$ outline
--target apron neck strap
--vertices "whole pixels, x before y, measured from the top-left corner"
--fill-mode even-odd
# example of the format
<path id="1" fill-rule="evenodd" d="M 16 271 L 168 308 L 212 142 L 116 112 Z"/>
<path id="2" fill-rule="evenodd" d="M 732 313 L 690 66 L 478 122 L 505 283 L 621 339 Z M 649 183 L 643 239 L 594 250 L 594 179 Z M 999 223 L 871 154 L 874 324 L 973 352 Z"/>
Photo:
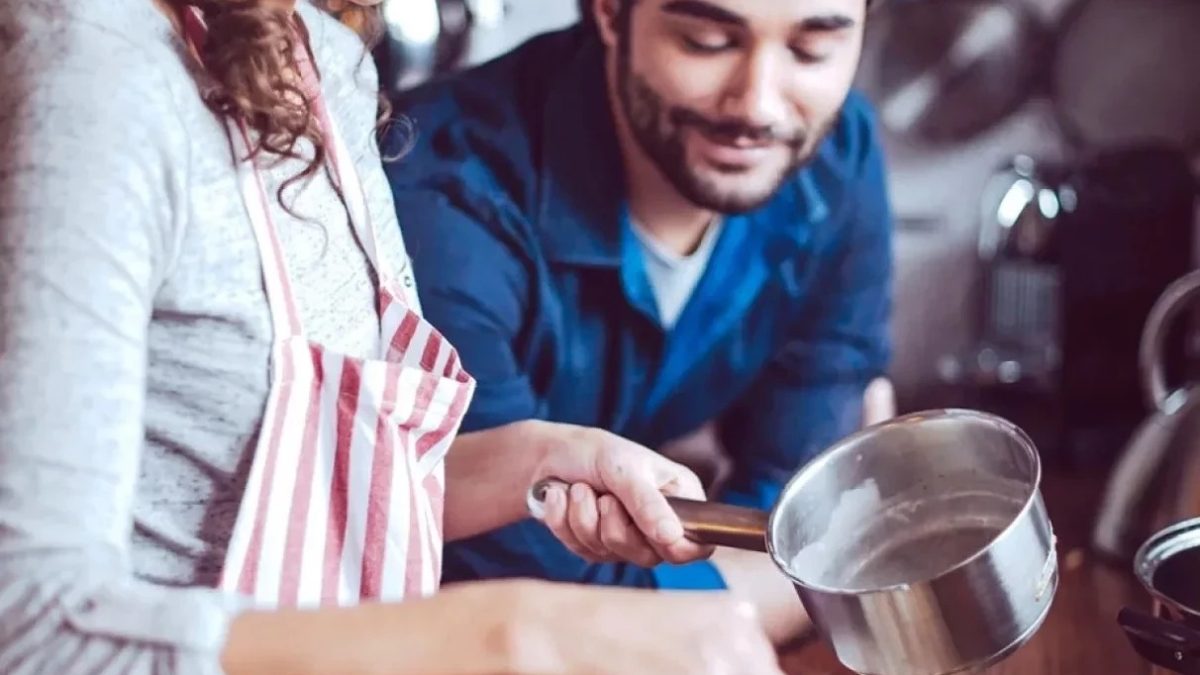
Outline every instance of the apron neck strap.
<path id="1" fill-rule="evenodd" d="M 349 216 L 356 235 L 368 259 L 377 271 L 382 283 L 395 277 L 387 258 L 379 254 L 380 248 L 377 229 L 373 225 L 354 159 L 345 142 L 345 138 L 329 110 L 327 101 L 322 93 L 321 83 L 308 51 L 303 44 L 298 44 L 296 58 L 304 86 L 323 133 L 325 149 L 335 182 Z"/>
<path id="2" fill-rule="evenodd" d="M 278 231 L 272 218 L 268 192 L 263 178 L 254 161 L 250 131 L 242 119 L 226 120 L 235 154 L 235 163 L 242 195 L 257 241 L 264 272 L 264 280 L 276 336 L 281 338 L 301 335 L 303 331 Z M 380 247 L 353 159 L 321 93 L 321 83 L 306 47 L 307 33 L 301 21 L 298 34 L 305 42 L 297 42 L 296 59 L 300 72 L 303 88 L 321 127 L 330 175 L 340 195 L 359 243 L 377 272 L 380 284 L 386 284 L 393 276 L 387 260 L 379 254 Z M 180 12 L 185 41 L 200 57 L 208 32 L 202 13 L 194 6 Z"/>

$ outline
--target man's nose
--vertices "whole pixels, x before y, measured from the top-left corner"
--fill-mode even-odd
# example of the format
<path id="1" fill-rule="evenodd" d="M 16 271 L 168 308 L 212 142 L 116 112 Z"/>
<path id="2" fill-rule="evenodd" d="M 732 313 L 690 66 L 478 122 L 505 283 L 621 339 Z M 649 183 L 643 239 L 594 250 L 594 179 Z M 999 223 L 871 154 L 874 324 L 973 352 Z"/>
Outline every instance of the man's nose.
<path id="1" fill-rule="evenodd" d="M 784 68 L 780 56 L 767 49 L 758 49 L 745 59 L 726 92 L 721 111 L 723 116 L 741 121 L 749 127 L 777 129 L 786 125 L 788 107 L 783 76 Z"/>

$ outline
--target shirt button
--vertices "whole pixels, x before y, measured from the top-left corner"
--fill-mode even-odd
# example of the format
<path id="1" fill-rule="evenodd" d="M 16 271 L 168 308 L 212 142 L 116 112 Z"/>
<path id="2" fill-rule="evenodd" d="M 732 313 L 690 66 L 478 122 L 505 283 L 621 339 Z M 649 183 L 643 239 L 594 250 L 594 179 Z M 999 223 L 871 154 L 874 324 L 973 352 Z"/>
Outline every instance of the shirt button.
<path id="1" fill-rule="evenodd" d="M 403 285 L 407 288 L 412 288 L 414 284 L 412 276 L 406 274 L 403 278 Z"/>

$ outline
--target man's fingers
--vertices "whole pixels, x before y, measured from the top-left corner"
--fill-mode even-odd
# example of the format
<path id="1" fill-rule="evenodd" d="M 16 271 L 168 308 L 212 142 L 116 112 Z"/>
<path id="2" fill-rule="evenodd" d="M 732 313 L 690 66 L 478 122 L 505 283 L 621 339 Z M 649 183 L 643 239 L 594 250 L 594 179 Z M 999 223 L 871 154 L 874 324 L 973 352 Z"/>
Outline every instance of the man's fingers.
<path id="1" fill-rule="evenodd" d="M 673 544 L 655 547 L 656 552 L 663 560 L 675 564 L 681 564 L 707 558 L 712 555 L 714 547 L 708 545 L 696 543 L 685 538 Z"/>
<path id="2" fill-rule="evenodd" d="M 696 500 L 705 500 L 706 498 L 702 482 L 696 474 L 683 465 L 664 459 L 656 468 L 656 472 L 661 491 L 667 495 Z"/>
<path id="3" fill-rule="evenodd" d="M 653 567 L 663 560 L 647 542 L 616 498 L 610 495 L 603 495 L 599 500 L 601 523 L 600 535 L 605 547 L 617 557 L 643 567 Z"/>
<path id="4" fill-rule="evenodd" d="M 625 467 L 614 476 L 611 482 L 612 493 L 622 504 L 633 522 L 652 544 L 669 545 L 683 537 L 683 529 L 679 519 L 660 490 L 660 484 L 647 465 L 637 467 Z"/>
<path id="5" fill-rule="evenodd" d="M 692 471 L 677 463 L 665 461 L 657 469 L 661 472 L 660 476 L 663 483 L 662 492 L 670 496 L 703 501 L 706 497 L 700 480 Z M 712 553 L 713 547 L 695 543 L 684 536 L 673 542 L 658 543 L 655 547 L 656 552 L 666 561 L 674 563 L 682 563 L 709 557 Z"/>
<path id="6" fill-rule="evenodd" d="M 544 499 L 544 516 L 542 521 L 567 548 L 577 555 L 584 558 L 591 558 L 592 554 L 586 547 L 581 544 L 573 532 L 568 521 L 568 497 L 565 489 L 556 486 L 548 489 Z"/>
<path id="7" fill-rule="evenodd" d="M 590 553 L 591 559 L 596 560 L 607 558 L 609 553 L 601 539 L 600 532 L 600 519 L 596 495 L 589 486 L 579 483 L 571 486 L 569 492 L 569 505 L 567 511 L 567 523 L 579 544 Z"/>

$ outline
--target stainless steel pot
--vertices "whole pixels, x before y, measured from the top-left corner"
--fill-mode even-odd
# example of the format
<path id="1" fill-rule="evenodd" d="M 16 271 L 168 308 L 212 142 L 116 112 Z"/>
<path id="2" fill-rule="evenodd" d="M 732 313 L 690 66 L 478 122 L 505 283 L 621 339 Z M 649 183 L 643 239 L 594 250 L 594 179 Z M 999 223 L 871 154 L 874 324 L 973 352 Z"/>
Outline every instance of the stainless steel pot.
<path id="1" fill-rule="evenodd" d="M 1200 675 L 1200 573 L 1200 518 L 1178 522 L 1150 537 L 1137 552 L 1134 563 L 1134 573 L 1153 598 L 1153 616 L 1127 607 L 1120 612 L 1118 620 L 1136 651 L 1152 663 L 1171 672 Z"/>
<path id="2" fill-rule="evenodd" d="M 779 569 L 791 579 L 811 619 L 846 667 L 868 675 L 941 675 L 984 667 L 1003 658 L 1029 639 L 1043 622 L 1057 587 L 1058 574 L 1052 529 L 1039 490 L 1041 465 L 1033 442 L 1013 424 L 984 412 L 941 410 L 906 415 L 867 428 L 833 445 L 793 476 L 770 514 L 750 509 L 672 499 L 691 537 L 701 542 L 767 551 Z M 546 484 L 538 484 L 531 493 L 531 509 L 536 512 Z"/>

